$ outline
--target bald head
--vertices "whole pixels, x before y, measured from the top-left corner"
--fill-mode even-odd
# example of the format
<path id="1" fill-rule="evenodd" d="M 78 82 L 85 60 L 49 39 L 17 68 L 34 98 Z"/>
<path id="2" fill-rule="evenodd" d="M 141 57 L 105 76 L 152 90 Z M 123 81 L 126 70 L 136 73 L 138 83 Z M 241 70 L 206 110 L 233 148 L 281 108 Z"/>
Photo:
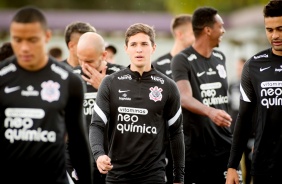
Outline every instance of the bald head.
<path id="1" fill-rule="evenodd" d="M 77 52 L 80 52 L 81 50 L 85 50 L 85 49 L 93 51 L 100 53 L 104 51 L 105 51 L 105 43 L 103 38 L 99 34 L 92 32 L 89 32 L 82 34 L 80 38 L 79 39 L 77 46 Z"/>
<path id="2" fill-rule="evenodd" d="M 88 32 L 83 34 L 82 34 L 79 39 L 77 46 L 77 56 L 79 63 L 83 68 L 85 64 L 86 64 L 99 71 L 101 71 L 101 70 L 105 64 L 105 60 L 107 53 L 105 50 L 105 43 L 103 38 L 99 34 L 92 32 Z"/>

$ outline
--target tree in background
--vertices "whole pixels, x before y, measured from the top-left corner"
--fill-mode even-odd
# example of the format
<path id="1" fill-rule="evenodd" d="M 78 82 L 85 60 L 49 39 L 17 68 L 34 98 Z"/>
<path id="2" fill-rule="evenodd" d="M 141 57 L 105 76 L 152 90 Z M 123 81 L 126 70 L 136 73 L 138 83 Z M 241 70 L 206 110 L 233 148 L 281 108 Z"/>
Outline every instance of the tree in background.
<path id="1" fill-rule="evenodd" d="M 0 9 L 18 8 L 27 5 L 34 5 L 46 9 L 81 9 L 90 10 L 88 9 L 103 11 L 134 11 L 149 12 L 156 11 L 169 12 L 173 14 L 186 13 L 192 13 L 197 7 L 202 6 L 209 6 L 216 7 L 220 12 L 225 13 L 229 13 L 235 10 L 249 6 L 254 5 L 266 4 L 270 0 L 235 0 L 237 1 L 229 0 L 231 1 L 225 0 L 168 0 L 105 0 L 99 1 L 87 0 L 83 0 L 83 2 L 75 0 L 66 0 L 62 1 L 54 0 L 43 1 L 37 0 L 24 0 L 18 1 L 4 0 L 0 0 Z"/>

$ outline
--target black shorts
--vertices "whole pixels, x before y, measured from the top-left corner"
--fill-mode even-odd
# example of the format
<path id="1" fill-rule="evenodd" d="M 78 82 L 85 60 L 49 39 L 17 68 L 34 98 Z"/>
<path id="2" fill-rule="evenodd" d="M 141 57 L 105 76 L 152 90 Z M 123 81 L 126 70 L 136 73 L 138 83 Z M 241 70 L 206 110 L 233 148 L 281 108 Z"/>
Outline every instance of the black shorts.
<path id="1" fill-rule="evenodd" d="M 207 157 L 199 159 L 193 159 L 192 161 L 188 162 L 185 163 L 185 178 L 184 180 L 185 184 L 205 184 L 210 183 L 221 184 L 225 184 L 226 180 L 227 169 L 227 165 L 229 157 L 229 153 L 227 153 L 217 157 Z M 240 169 L 238 169 L 238 173 L 240 178 L 240 182 L 243 183 L 242 177 L 242 173 Z"/>
<path id="2" fill-rule="evenodd" d="M 253 184 L 276 184 L 281 183 L 281 175 L 258 175 L 260 176 L 255 175 L 257 176 L 252 176 L 253 182 Z"/>

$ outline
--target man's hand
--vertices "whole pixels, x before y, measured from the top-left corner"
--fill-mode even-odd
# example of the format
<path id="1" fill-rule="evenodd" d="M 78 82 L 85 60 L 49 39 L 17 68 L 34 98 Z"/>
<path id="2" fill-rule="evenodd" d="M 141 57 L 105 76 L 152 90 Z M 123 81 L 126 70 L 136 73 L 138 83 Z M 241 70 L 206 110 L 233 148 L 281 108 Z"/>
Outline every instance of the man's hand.
<path id="1" fill-rule="evenodd" d="M 106 75 L 107 66 L 104 67 L 101 72 L 100 74 L 100 71 L 99 71 L 87 64 L 84 64 L 82 68 L 83 72 L 86 76 L 81 75 L 83 76 L 82 77 L 85 81 L 89 83 L 96 89 L 98 89 L 102 81 Z"/>
<path id="2" fill-rule="evenodd" d="M 239 177 L 237 173 L 236 169 L 232 168 L 228 168 L 226 179 L 226 183 L 224 184 L 239 184 Z"/>
<path id="3" fill-rule="evenodd" d="M 209 112 L 208 113 L 208 117 L 217 125 L 223 127 L 230 127 L 232 119 L 230 115 L 223 110 L 216 109 L 211 107 Z"/>
<path id="4" fill-rule="evenodd" d="M 111 164 L 111 159 L 106 155 L 101 155 L 103 156 L 99 156 L 96 162 L 97 163 L 97 167 L 100 172 L 100 173 L 105 174 L 107 174 L 109 170 L 110 170 L 114 167 Z"/>

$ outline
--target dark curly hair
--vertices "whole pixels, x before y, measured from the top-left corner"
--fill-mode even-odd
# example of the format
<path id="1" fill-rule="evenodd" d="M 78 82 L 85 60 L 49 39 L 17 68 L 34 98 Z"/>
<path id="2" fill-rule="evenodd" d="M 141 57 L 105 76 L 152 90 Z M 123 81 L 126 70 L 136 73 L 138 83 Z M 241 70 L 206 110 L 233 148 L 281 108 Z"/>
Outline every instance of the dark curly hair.
<path id="1" fill-rule="evenodd" d="M 278 17 L 282 16 L 282 1 L 280 0 L 272 0 L 270 1 L 269 2 L 269 3 L 265 5 L 263 12 L 264 13 L 264 17 Z"/>

